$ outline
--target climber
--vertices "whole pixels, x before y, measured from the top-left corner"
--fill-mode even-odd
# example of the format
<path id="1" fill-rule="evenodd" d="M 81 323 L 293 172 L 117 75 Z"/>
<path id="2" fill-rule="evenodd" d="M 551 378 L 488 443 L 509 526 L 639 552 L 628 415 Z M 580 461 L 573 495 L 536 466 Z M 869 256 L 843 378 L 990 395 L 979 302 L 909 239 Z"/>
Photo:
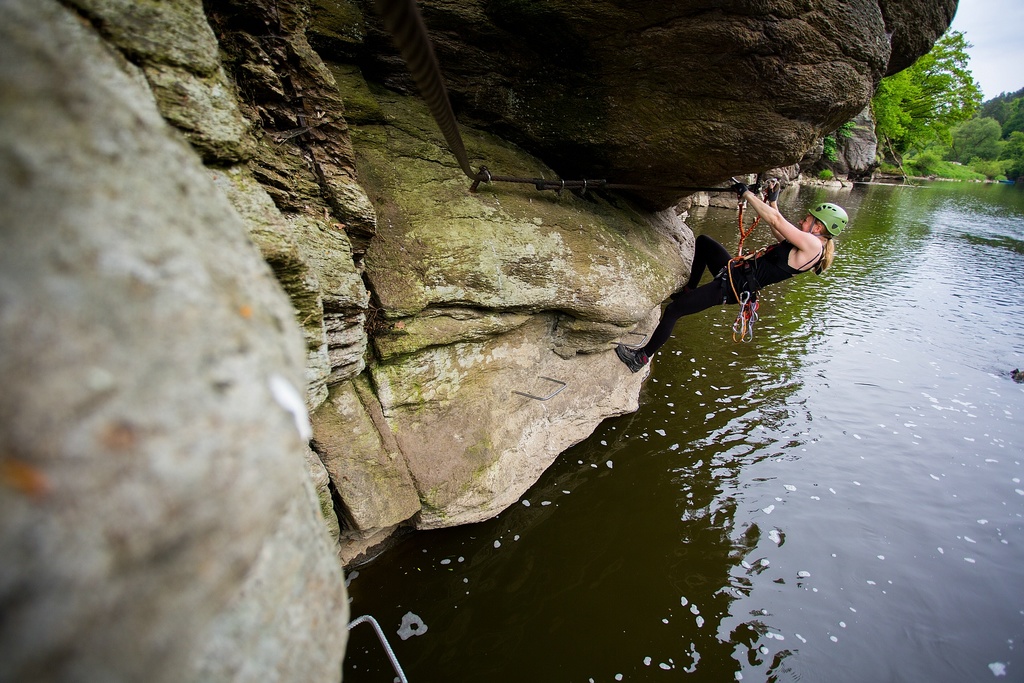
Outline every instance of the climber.
<path id="1" fill-rule="evenodd" d="M 768 180 L 763 188 L 764 200 L 767 204 L 773 208 L 778 209 L 778 204 L 777 200 L 781 190 L 781 184 L 778 178 L 773 177 Z"/>
<path id="2" fill-rule="evenodd" d="M 778 210 L 763 202 L 752 189 L 739 182 L 731 187 L 741 201 L 746 200 L 766 223 L 779 242 L 745 257 L 731 259 L 727 249 L 707 235 L 697 236 L 690 278 L 684 287 L 674 294 L 650 340 L 641 348 L 632 348 L 621 344 L 616 347 L 617 356 L 635 373 L 644 367 L 652 356 L 669 338 L 675 324 L 680 317 L 696 313 L 716 305 L 737 304 L 745 292 L 750 297 L 763 287 L 811 270 L 821 275 L 829 266 L 834 258 L 833 237 L 841 232 L 848 224 L 848 216 L 844 209 L 832 203 L 820 203 L 809 210 L 807 215 L 797 227 L 785 219 Z M 716 277 L 710 282 L 698 287 L 705 268 Z"/>

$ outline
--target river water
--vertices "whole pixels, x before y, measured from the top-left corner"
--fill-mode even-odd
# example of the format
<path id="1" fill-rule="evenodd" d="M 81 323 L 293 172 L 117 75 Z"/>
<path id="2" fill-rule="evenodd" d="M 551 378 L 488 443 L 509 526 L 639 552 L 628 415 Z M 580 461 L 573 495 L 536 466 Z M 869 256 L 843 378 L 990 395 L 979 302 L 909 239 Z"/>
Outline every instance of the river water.
<path id="1" fill-rule="evenodd" d="M 814 201 L 833 200 L 849 209 L 852 225 L 837 242 L 837 259 L 825 277 L 807 275 L 765 289 L 753 342 L 732 342 L 733 306 L 682 319 L 654 363 L 637 413 L 604 422 L 589 439 L 563 454 L 521 501 L 493 520 L 471 526 L 412 535 L 380 558 L 348 573 L 353 617 L 369 613 L 381 623 L 410 682 L 639 681 L 1024 681 L 1024 435 L 1024 385 L 1011 380 L 1010 370 L 1024 367 L 1024 190 L 1008 186 L 948 183 L 916 188 L 860 185 L 852 190 L 789 189 L 780 206 L 792 220 Z M 390 682 L 393 671 L 368 625 L 353 629 L 343 675 L 348 683 Z M 735 246 L 735 211 L 710 209 L 693 211 L 689 226 Z"/>

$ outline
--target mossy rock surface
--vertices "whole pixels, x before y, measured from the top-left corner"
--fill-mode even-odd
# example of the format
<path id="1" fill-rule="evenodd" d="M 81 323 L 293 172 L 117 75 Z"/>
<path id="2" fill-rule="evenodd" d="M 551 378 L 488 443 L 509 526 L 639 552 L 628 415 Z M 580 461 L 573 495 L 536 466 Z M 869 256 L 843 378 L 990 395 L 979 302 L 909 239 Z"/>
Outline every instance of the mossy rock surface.
<path id="1" fill-rule="evenodd" d="M 679 244 L 651 227 L 650 214 L 637 210 L 624 199 L 590 192 L 585 194 L 541 192 L 528 185 L 501 183 L 482 184 L 476 193 L 444 144 L 444 140 L 423 104 L 416 98 L 377 93 L 378 102 L 389 124 L 352 127 L 359 175 L 378 212 L 378 231 L 366 254 L 366 274 L 386 316 L 394 319 L 414 315 L 427 308 L 460 306 L 495 311 L 533 312 L 559 309 L 579 319 L 627 324 L 637 321 L 680 282 L 688 254 Z M 462 128 L 474 167 L 485 164 L 501 175 L 554 178 L 554 174 L 535 159 L 497 138 Z"/>

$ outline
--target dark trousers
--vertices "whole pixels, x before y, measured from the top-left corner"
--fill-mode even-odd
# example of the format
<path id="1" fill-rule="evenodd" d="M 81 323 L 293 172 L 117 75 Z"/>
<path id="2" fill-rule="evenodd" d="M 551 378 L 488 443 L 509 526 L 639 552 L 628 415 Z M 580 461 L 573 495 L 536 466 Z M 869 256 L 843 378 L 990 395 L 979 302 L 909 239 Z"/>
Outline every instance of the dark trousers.
<path id="1" fill-rule="evenodd" d="M 728 286 L 723 287 L 723 279 L 717 278 L 702 286 L 697 286 L 706 270 L 715 276 L 724 268 L 731 258 L 730 254 L 723 246 L 713 239 L 701 234 L 696 238 L 693 262 L 691 268 L 691 276 L 682 293 L 673 294 L 673 300 L 666 308 L 658 325 L 647 344 L 643 348 L 643 352 L 650 358 L 670 337 L 674 326 L 680 317 L 693 314 L 724 303 L 738 303 Z"/>

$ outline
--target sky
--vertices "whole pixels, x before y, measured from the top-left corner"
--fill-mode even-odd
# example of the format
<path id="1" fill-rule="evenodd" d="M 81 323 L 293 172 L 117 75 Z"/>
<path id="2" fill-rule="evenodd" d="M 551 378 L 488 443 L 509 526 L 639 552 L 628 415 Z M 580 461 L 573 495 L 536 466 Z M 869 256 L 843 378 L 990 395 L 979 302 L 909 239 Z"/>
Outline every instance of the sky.
<path id="1" fill-rule="evenodd" d="M 1004 92 L 1014 92 L 1024 87 L 1024 0 L 960 0 L 950 29 L 962 32 L 973 47 L 968 50 L 970 68 L 983 93 L 983 99 L 988 100 Z"/>

